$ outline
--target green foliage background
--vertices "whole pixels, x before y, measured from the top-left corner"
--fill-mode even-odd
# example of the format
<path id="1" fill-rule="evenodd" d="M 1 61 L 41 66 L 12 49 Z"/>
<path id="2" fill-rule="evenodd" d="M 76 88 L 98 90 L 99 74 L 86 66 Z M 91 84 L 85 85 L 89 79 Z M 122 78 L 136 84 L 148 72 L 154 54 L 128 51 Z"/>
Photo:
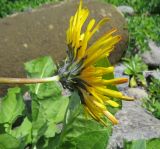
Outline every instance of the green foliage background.
<path id="1" fill-rule="evenodd" d="M 16 13 L 14 12 L 21 11 L 26 11 L 32 8 L 34 8 L 41 5 L 42 4 L 52 2 L 56 2 L 61 0 L 0 0 L 0 17 L 3 17 L 9 14 Z"/>

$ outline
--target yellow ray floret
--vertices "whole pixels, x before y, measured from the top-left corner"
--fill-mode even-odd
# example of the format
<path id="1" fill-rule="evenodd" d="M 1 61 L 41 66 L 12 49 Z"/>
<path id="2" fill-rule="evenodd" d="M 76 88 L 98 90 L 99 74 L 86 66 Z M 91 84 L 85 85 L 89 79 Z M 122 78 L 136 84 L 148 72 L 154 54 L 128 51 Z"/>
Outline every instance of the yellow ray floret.
<path id="1" fill-rule="evenodd" d="M 64 86 L 70 89 L 77 89 L 81 96 L 81 100 L 87 113 L 93 118 L 104 125 L 106 125 L 105 120 L 104 122 L 103 116 L 106 116 L 113 124 L 117 124 L 118 120 L 109 111 L 107 107 L 110 106 L 115 107 L 113 108 L 119 107 L 119 104 L 112 99 L 116 98 L 124 100 L 128 100 L 129 101 L 134 99 L 128 96 L 124 96 L 121 92 L 110 89 L 109 86 L 113 86 L 119 84 L 126 83 L 128 80 L 125 78 L 113 78 L 108 80 L 104 79 L 104 75 L 109 74 L 114 72 L 114 67 L 110 66 L 111 67 L 95 67 L 94 64 L 99 60 L 109 55 L 114 49 L 116 44 L 121 40 L 121 36 L 113 34 L 118 30 L 114 28 L 113 29 L 105 33 L 99 38 L 93 44 L 89 46 L 88 44 L 93 35 L 107 22 L 109 21 L 109 18 L 104 18 L 97 23 L 95 19 L 91 19 L 87 26 L 84 30 L 83 26 L 86 21 L 89 14 L 89 10 L 82 7 L 82 0 L 80 2 L 78 9 L 75 14 L 75 15 L 70 18 L 69 27 L 67 31 L 67 38 L 68 50 L 67 52 L 68 56 L 65 64 L 63 68 L 59 73 L 61 76 L 61 81 Z"/>

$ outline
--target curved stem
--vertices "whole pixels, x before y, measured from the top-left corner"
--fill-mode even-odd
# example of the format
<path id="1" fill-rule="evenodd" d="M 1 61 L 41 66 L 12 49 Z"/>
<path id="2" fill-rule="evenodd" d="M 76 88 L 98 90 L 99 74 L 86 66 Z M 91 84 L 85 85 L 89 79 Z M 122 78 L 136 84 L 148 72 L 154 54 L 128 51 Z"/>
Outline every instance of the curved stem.
<path id="1" fill-rule="evenodd" d="M 0 84 L 30 84 L 39 83 L 50 82 L 55 81 L 59 81 L 59 76 L 58 75 L 56 76 L 44 78 L 10 78 L 0 77 Z"/>

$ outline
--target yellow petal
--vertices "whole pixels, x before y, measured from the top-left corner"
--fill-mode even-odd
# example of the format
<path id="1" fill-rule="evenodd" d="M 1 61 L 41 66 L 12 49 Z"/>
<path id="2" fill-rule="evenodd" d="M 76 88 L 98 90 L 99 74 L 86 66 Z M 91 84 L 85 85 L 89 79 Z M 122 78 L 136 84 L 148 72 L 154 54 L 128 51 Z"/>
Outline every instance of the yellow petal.
<path id="1" fill-rule="evenodd" d="M 103 26 L 105 23 L 109 21 L 109 18 L 102 18 L 104 19 L 100 20 L 96 26 L 91 33 L 93 35 L 98 29 L 99 31 L 99 28 Z"/>
<path id="2" fill-rule="evenodd" d="M 98 117 L 91 112 L 88 108 L 87 106 L 86 108 L 87 112 L 91 115 L 92 118 L 96 120 L 96 121 L 101 123 L 103 125 L 107 127 L 108 127 L 106 123 L 99 117 Z"/>
<path id="3" fill-rule="evenodd" d="M 126 78 L 114 78 L 116 79 L 104 80 L 103 79 L 103 84 L 107 85 L 112 84 L 120 84 L 128 82 L 128 79 Z"/>
<path id="4" fill-rule="evenodd" d="M 95 87 L 95 90 L 96 88 L 99 92 L 100 93 L 101 93 L 108 96 L 118 98 L 122 98 L 123 96 L 124 95 L 120 92 L 114 90 L 102 88 L 103 87 Z"/>
<path id="5" fill-rule="evenodd" d="M 112 106 L 113 107 L 119 107 L 119 104 L 116 102 L 112 100 L 106 100 L 105 102 Z"/>
<path id="6" fill-rule="evenodd" d="M 135 99 L 133 97 L 123 96 L 120 98 L 123 100 L 129 101 L 133 101 Z"/>
<path id="7" fill-rule="evenodd" d="M 114 107 L 119 107 L 119 104 L 116 102 L 112 100 L 108 97 L 104 96 L 100 94 L 97 95 L 104 101 L 102 102 L 104 102 Z"/>
<path id="8" fill-rule="evenodd" d="M 109 112 L 107 111 L 103 111 L 103 112 L 113 124 L 118 124 L 118 120 Z"/>
<path id="9" fill-rule="evenodd" d="M 84 16 L 82 17 L 83 16 L 79 16 L 79 18 L 77 19 L 79 19 L 77 23 L 76 29 L 75 33 L 76 32 L 75 36 L 76 36 L 75 40 L 76 42 L 76 46 L 75 44 L 76 49 L 79 48 L 80 44 L 80 41 L 82 41 L 81 34 L 81 30 L 83 25 L 87 18 L 89 14 L 89 13 L 88 9 L 83 9 L 82 11 L 84 12 L 80 12 L 83 14 L 80 14 Z M 83 38 L 84 40 L 84 37 Z"/>
<path id="10" fill-rule="evenodd" d="M 94 90 L 88 87 L 88 89 L 93 96 L 101 103 L 103 103 L 103 100 L 98 96 Z"/>
<path id="11" fill-rule="evenodd" d="M 104 104 L 103 106 L 103 104 L 98 102 L 94 100 L 93 99 L 93 103 L 102 110 L 105 110 L 106 108 Z"/>

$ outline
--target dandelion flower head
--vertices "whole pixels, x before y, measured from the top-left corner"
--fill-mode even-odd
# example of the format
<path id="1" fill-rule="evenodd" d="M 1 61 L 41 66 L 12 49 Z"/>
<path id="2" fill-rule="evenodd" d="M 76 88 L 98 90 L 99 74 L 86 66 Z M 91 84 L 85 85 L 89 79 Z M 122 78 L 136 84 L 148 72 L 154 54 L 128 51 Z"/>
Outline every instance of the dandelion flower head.
<path id="1" fill-rule="evenodd" d="M 67 52 L 67 57 L 65 61 L 63 66 L 59 70 L 60 80 L 64 87 L 68 88 L 68 89 L 72 90 L 76 89 L 81 97 L 81 102 L 83 105 L 86 112 L 93 118 L 97 121 L 105 125 L 107 125 L 103 119 L 104 116 L 108 118 L 113 124 L 117 124 L 118 120 L 111 113 L 106 106 L 118 107 L 120 105 L 112 99 L 115 98 L 127 100 L 132 100 L 132 98 L 125 96 L 120 92 L 108 88 L 109 85 L 115 85 L 127 82 L 127 78 L 116 78 L 107 80 L 102 77 L 106 74 L 113 73 L 115 68 L 111 66 L 109 67 L 95 67 L 95 63 L 99 60 L 105 57 L 108 57 L 110 53 L 114 50 L 116 44 L 121 40 L 121 36 L 117 35 L 112 35 L 118 30 L 114 29 L 107 32 L 97 40 L 93 44 L 89 46 L 88 43 L 92 37 L 105 23 L 109 21 L 109 18 L 104 18 L 97 23 L 95 19 L 91 19 L 88 24 L 85 31 L 82 33 L 82 28 L 89 15 L 89 10 L 82 7 L 82 0 L 80 0 L 79 6 L 74 16 L 71 17 L 69 23 L 69 27 L 66 33 L 67 35 L 67 43 L 68 47 Z"/>

